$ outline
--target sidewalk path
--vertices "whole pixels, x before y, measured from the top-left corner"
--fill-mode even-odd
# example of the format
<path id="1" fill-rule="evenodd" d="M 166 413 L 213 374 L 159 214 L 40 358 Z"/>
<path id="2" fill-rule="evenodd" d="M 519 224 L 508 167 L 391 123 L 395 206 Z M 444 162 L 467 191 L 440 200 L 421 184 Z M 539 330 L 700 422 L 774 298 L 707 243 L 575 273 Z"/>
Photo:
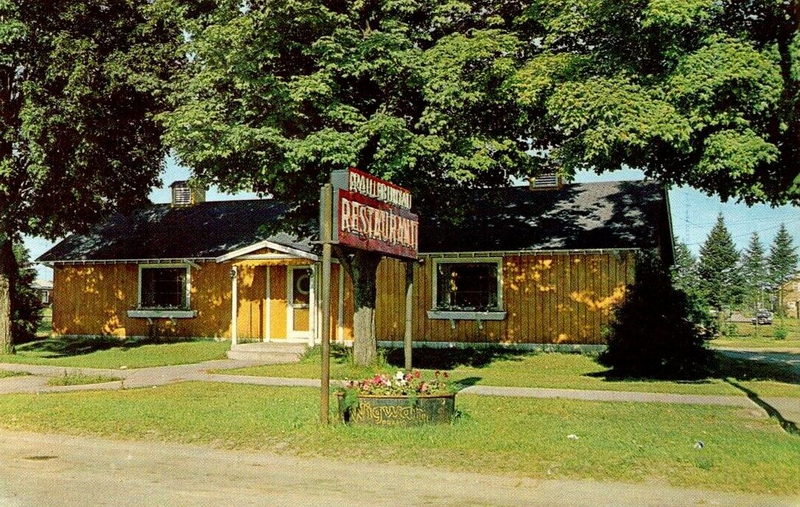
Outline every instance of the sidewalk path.
<path id="1" fill-rule="evenodd" d="M 6 363 L 0 363 L 0 369 L 29 373 L 30 376 L 0 378 L 0 394 L 62 392 L 89 390 L 113 390 L 125 388 L 140 388 L 186 381 L 198 381 L 277 386 L 308 387 L 320 387 L 320 379 L 284 378 L 206 373 L 210 370 L 221 370 L 255 365 L 260 363 L 226 359 L 193 364 L 133 369 L 104 369 L 61 367 Z M 643 392 L 507 387 L 475 385 L 462 389 L 460 393 L 487 396 L 498 396 L 540 398 L 554 398 L 592 401 L 674 403 L 683 404 L 733 406 L 750 408 L 759 406 L 745 395 L 695 395 Z M 100 384 L 67 386 L 46 386 L 47 377 L 61 376 L 67 372 L 79 372 L 89 375 L 103 375 L 122 379 L 118 381 Z M 787 420 L 800 426 L 800 398 L 763 398 L 765 402 L 778 411 Z M 341 381 L 332 381 L 332 385 L 341 385 Z"/>
<path id="2" fill-rule="evenodd" d="M 0 504 L 18 506 L 118 505 L 123 506 L 160 505 L 343 505 L 368 506 L 421 505 L 634 505 L 796 505 L 800 499 L 796 495 L 786 496 L 723 492 L 674 487 L 662 482 L 623 483 L 588 480 L 546 479 L 497 475 L 485 470 L 454 472 L 432 467 L 420 467 L 325 458 L 281 456 L 267 451 L 244 452 L 168 443 L 111 441 L 99 438 L 0 431 Z"/>

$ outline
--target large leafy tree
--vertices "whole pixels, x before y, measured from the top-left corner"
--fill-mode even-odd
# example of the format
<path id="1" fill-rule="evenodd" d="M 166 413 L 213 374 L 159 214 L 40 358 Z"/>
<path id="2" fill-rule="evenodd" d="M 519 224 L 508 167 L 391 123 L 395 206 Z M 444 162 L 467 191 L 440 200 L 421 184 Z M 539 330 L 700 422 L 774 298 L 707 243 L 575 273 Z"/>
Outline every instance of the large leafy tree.
<path id="1" fill-rule="evenodd" d="M 413 190 L 421 214 L 440 201 L 437 194 L 444 186 L 506 183 L 511 176 L 529 174 L 532 168 L 521 126 L 520 110 L 509 88 L 527 46 L 511 30 L 512 22 L 521 14 L 523 2 L 434 0 L 309 0 L 305 1 L 273 0 L 256 2 L 220 1 L 204 14 L 189 18 L 185 27 L 189 63 L 174 97 L 173 111 L 161 116 L 167 128 L 166 138 L 182 162 L 192 168 L 197 178 L 229 190 L 252 189 L 297 204 L 298 231 L 304 219 L 315 217 L 319 188 L 331 171 L 355 166 Z M 337 253 L 350 272 L 355 286 L 355 360 L 362 364 L 374 361 L 376 351 L 374 329 L 376 254 L 341 250 Z"/>
<path id="2" fill-rule="evenodd" d="M 782 223 L 770 247 L 770 252 L 767 262 L 769 269 L 769 278 L 771 285 L 774 289 L 777 301 L 777 310 L 781 316 L 787 312 L 783 300 L 783 286 L 795 276 L 798 270 L 798 262 L 800 258 L 791 236 L 785 226 L 786 225 Z"/>
<path id="3" fill-rule="evenodd" d="M 697 270 L 704 296 L 710 305 L 717 310 L 730 309 L 741 302 L 743 291 L 743 281 L 739 267 L 739 254 L 724 221 L 721 213 L 701 248 Z"/>
<path id="4" fill-rule="evenodd" d="M 747 202 L 800 202 L 800 63 L 799 4 L 797 0 L 533 0 L 524 18 L 529 47 L 535 53 L 518 73 L 516 88 L 520 102 L 528 107 L 530 129 L 540 166 L 556 168 L 570 175 L 580 169 L 613 170 L 625 165 L 642 169 L 648 175 L 669 182 L 688 185 L 726 198 L 740 198 Z"/>
<path id="5" fill-rule="evenodd" d="M 158 177 L 166 153 L 160 142 L 161 129 L 152 117 L 162 107 L 163 96 L 158 95 L 176 62 L 175 47 L 181 36 L 176 26 L 168 21 L 173 9 L 159 0 L 68 0 L 56 2 L 37 0 L 16 1 L 0 0 L 0 352 L 10 352 L 13 343 L 11 320 L 16 263 L 12 245 L 23 234 L 56 238 L 95 220 L 111 209 L 131 206 L 143 200 Z"/>
<path id="6" fill-rule="evenodd" d="M 752 309 L 757 307 L 763 303 L 764 292 L 769 288 L 769 276 L 767 262 L 765 255 L 765 250 L 757 232 L 753 232 L 747 247 L 742 253 L 741 266 L 741 271 L 743 279 L 744 297 L 748 307 Z"/>

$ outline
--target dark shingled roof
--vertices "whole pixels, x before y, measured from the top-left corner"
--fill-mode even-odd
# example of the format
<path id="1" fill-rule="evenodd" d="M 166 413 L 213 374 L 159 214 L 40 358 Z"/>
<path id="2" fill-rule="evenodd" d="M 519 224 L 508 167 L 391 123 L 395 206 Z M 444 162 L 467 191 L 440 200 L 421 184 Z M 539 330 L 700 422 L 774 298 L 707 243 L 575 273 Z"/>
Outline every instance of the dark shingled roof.
<path id="1" fill-rule="evenodd" d="M 420 251 L 431 252 L 615 249 L 620 248 L 652 248 L 670 244 L 668 209 L 665 190 L 660 183 L 647 181 L 625 181 L 566 185 L 557 190 L 542 190 L 532 191 L 527 187 L 514 187 L 485 191 L 471 191 L 466 206 L 455 204 L 452 208 L 465 210 L 449 218 L 423 220 L 420 227 Z"/>
<path id="2" fill-rule="evenodd" d="M 209 201 L 186 207 L 173 207 L 169 204 L 150 205 L 128 216 L 117 214 L 84 234 L 73 234 L 39 257 L 38 262 L 94 260 L 211 258 L 266 240 L 297 249 L 311 251 L 312 246 L 309 239 L 301 240 L 294 236 L 284 233 L 269 234 L 262 226 L 282 219 L 288 208 L 283 204 L 273 200 Z"/>
<path id="3" fill-rule="evenodd" d="M 665 189 L 658 182 L 630 181 L 566 185 L 558 190 L 532 191 L 526 187 L 512 187 L 493 190 L 448 191 L 445 198 L 451 205 L 448 218 L 420 217 L 420 252 L 510 251 L 525 250 L 577 250 L 631 248 L 661 248 L 667 262 L 672 261 L 668 209 Z M 40 257 L 39 262 L 57 261 L 202 258 L 215 257 L 266 240 L 309 252 L 314 251 L 310 239 L 301 240 L 287 233 L 268 234 L 262 226 L 281 220 L 286 212 L 286 206 L 273 200 L 207 202 L 184 208 L 173 208 L 168 204 L 153 205 L 128 216 L 117 215 L 85 234 L 70 236 Z"/>

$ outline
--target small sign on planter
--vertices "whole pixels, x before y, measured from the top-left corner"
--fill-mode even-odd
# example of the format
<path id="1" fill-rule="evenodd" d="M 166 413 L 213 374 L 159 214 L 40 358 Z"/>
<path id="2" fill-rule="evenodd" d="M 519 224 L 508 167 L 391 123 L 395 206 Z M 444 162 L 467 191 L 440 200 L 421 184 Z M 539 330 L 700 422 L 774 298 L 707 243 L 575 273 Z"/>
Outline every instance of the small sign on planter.
<path id="1" fill-rule="evenodd" d="M 337 392 L 339 419 L 346 423 L 360 425 L 389 426 L 413 426 L 434 423 L 451 423 L 455 410 L 455 393 L 439 395 L 423 395 L 415 397 L 401 396 L 358 395 L 356 406 L 347 406 L 344 393 Z"/>

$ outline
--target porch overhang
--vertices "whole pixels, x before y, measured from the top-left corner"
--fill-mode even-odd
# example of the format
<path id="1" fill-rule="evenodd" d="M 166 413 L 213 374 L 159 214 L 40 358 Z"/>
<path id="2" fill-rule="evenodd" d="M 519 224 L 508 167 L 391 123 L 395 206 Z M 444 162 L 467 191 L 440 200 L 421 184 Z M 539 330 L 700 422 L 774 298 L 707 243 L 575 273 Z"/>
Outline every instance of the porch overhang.
<path id="1" fill-rule="evenodd" d="M 272 250 L 279 253 L 275 254 L 263 254 L 250 256 L 251 258 L 258 257 L 262 260 L 286 260 L 296 258 L 306 259 L 315 262 L 319 261 L 319 256 L 312 253 L 267 240 L 260 242 L 232 251 L 216 258 L 216 263 L 221 263 L 247 256 L 259 250 L 266 249 Z"/>

